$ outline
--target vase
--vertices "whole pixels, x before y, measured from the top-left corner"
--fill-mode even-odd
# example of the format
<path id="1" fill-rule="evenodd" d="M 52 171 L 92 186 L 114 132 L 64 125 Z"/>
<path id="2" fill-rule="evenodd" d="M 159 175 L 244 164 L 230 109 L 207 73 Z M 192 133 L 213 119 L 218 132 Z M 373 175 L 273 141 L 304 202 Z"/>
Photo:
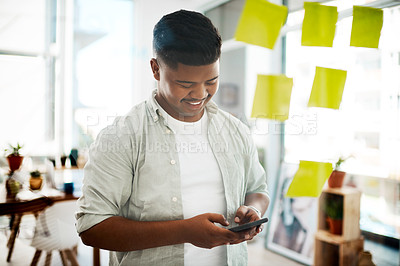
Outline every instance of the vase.
<path id="1" fill-rule="evenodd" d="M 29 181 L 31 191 L 32 190 L 40 190 L 42 186 L 43 180 L 42 176 L 38 177 L 31 177 Z"/>
<path id="2" fill-rule="evenodd" d="M 328 180 L 328 184 L 330 188 L 338 188 L 342 187 L 345 175 L 346 175 L 346 172 L 335 170 L 331 173 L 331 174 Z"/>
<path id="3" fill-rule="evenodd" d="M 62 168 L 63 167 L 65 167 L 67 158 L 67 156 L 63 155 L 65 156 L 61 156 L 60 158 Z"/>
<path id="4" fill-rule="evenodd" d="M 9 198 L 14 199 L 17 194 L 19 191 L 21 187 L 21 184 L 17 181 L 11 178 L 8 178 L 6 181 L 6 193 L 7 191 L 6 197 Z"/>
<path id="5" fill-rule="evenodd" d="M 343 220 L 341 219 L 332 219 L 331 217 L 327 217 L 326 220 L 328 224 L 330 233 L 338 235 L 341 235 L 342 233 L 342 228 Z"/>
<path id="6" fill-rule="evenodd" d="M 24 157 L 22 156 L 11 155 L 7 156 L 8 163 L 11 171 L 12 172 L 13 172 L 19 169 L 22 163 Z"/>

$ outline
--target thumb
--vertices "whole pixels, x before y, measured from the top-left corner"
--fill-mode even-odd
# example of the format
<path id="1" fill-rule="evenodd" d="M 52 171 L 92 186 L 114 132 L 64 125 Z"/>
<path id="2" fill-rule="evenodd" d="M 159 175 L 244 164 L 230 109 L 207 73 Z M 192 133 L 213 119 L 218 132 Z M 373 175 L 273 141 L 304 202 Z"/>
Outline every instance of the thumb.
<path id="1" fill-rule="evenodd" d="M 235 217 L 235 222 L 238 223 L 242 222 L 242 221 L 245 217 L 248 210 L 247 209 L 245 206 L 240 206 L 237 211 Z"/>
<path id="2" fill-rule="evenodd" d="M 220 224 L 224 226 L 228 226 L 229 224 L 229 223 L 223 215 L 215 213 L 209 213 L 208 217 L 209 221 L 213 222 L 214 224 L 215 222 Z"/>

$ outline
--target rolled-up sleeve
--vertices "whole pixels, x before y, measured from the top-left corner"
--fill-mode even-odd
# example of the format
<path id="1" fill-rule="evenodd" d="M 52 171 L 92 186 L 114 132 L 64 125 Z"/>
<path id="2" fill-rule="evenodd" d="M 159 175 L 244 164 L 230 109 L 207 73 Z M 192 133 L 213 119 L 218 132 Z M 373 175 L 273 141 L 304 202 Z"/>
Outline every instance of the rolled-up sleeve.
<path id="1" fill-rule="evenodd" d="M 267 178 L 266 173 L 260 162 L 256 146 L 252 138 L 250 133 L 246 127 L 247 144 L 246 147 L 248 156 L 246 156 L 248 161 L 246 163 L 247 175 L 246 173 L 247 179 L 247 188 L 246 195 L 254 193 L 260 193 L 264 194 L 269 197 L 269 194 L 267 188 Z"/>
<path id="2" fill-rule="evenodd" d="M 78 205 L 79 209 L 76 215 L 77 222 L 76 227 L 79 234 L 104 220 L 113 216 L 120 216 L 122 211 L 122 207 L 126 204 L 131 194 L 132 182 L 134 171 L 132 165 L 132 146 L 127 135 L 122 136 L 117 133 L 115 129 L 105 128 L 99 135 L 95 142 L 91 145 L 89 153 L 89 159 L 84 169 L 84 177 L 82 189 L 82 195 L 78 201 Z"/>
<path id="3" fill-rule="evenodd" d="M 267 178 L 266 173 L 262 166 L 261 166 L 256 148 L 254 144 L 252 144 L 251 152 L 249 157 L 248 158 L 249 160 L 247 170 L 248 171 L 247 176 L 248 177 L 247 184 L 247 190 L 246 194 L 258 193 L 262 193 L 268 196 L 269 196 L 267 188 Z"/>

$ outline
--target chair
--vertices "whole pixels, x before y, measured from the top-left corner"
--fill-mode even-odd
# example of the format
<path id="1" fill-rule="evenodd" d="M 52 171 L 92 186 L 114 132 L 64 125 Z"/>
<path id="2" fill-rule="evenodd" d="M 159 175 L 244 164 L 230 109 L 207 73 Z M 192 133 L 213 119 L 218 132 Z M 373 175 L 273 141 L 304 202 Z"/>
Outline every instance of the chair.
<path id="1" fill-rule="evenodd" d="M 69 260 L 72 266 L 79 265 L 76 256 L 77 246 L 79 242 L 79 238 L 75 228 L 75 222 L 74 213 L 77 211 L 76 200 L 69 200 L 65 201 L 61 201 L 57 202 L 52 206 L 48 208 L 43 212 L 39 214 L 36 224 L 35 233 L 32 240 L 31 246 L 35 247 L 36 251 L 31 263 L 32 266 L 37 265 L 42 251 L 46 251 L 46 256 L 45 265 L 48 266 L 51 262 L 52 251 L 56 250 L 59 251 L 63 265 L 68 265 L 67 263 Z"/>
<path id="2" fill-rule="evenodd" d="M 15 242 L 15 239 L 18 233 L 21 219 L 24 214 L 30 213 L 34 213 L 35 215 L 49 206 L 53 204 L 53 202 L 51 199 L 44 197 L 38 198 L 33 200 L 27 201 L 13 201 L 1 204 L 0 205 L 0 215 L 11 215 L 10 225 L 11 229 L 11 233 L 8 241 L 7 246 L 9 250 L 7 258 L 7 262 L 10 262 Z"/>

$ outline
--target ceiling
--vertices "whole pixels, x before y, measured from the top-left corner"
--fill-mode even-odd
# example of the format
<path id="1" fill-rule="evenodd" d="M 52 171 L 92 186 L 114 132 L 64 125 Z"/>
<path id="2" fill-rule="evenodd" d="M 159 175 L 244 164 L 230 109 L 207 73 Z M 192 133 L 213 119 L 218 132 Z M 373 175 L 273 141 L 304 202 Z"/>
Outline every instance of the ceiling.
<path id="1" fill-rule="evenodd" d="M 192 0 L 174 0 L 174 1 L 191 5 L 196 9 L 201 11 L 205 11 L 228 2 L 234 1 L 245 2 L 245 0 Z M 286 1 L 289 9 L 289 11 L 294 11 L 302 9 L 305 1 L 310 2 L 326 2 L 329 0 L 282 0 L 283 5 Z M 274 3 L 278 3 L 281 1 L 277 0 L 265 0 Z"/>

